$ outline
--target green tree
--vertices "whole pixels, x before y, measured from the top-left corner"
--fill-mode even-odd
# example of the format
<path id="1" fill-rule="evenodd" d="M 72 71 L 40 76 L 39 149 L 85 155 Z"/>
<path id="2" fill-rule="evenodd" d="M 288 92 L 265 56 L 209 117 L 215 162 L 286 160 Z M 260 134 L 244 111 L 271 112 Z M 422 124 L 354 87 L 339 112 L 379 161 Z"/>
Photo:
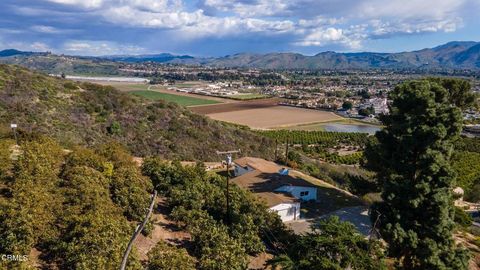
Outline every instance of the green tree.
<path id="1" fill-rule="evenodd" d="M 386 128 L 376 133 L 378 143 L 369 145 L 366 150 L 367 166 L 377 172 L 378 181 L 382 186 L 382 194 L 383 202 L 373 206 L 374 219 L 379 218 L 379 227 L 381 236 L 388 244 L 389 255 L 397 259 L 398 266 L 403 269 L 467 269 L 469 255 L 465 250 L 457 248 L 452 237 L 452 231 L 455 225 L 453 220 L 455 212 L 453 206 L 452 190 L 455 180 L 455 174 L 450 165 L 450 159 L 454 142 L 458 138 L 462 125 L 461 110 L 452 103 L 450 92 L 437 82 L 423 80 L 404 83 L 396 87 L 391 95 L 390 115 L 380 117 Z"/>
<path id="2" fill-rule="evenodd" d="M 471 226 L 473 221 L 472 217 L 462 209 L 458 207 L 455 207 L 455 213 L 454 220 L 458 225 L 462 227 L 467 228 Z"/>
<path id="3" fill-rule="evenodd" d="M 112 135 L 118 135 L 120 134 L 122 129 L 121 128 L 121 124 L 117 121 L 113 121 L 109 127 L 107 129 L 108 133 Z"/>
<path id="4" fill-rule="evenodd" d="M 365 116 L 369 116 L 370 115 L 375 114 L 375 111 L 373 107 L 369 107 L 367 108 L 363 108 L 358 111 L 359 115 Z"/>
<path id="5" fill-rule="evenodd" d="M 476 183 L 470 189 L 466 195 L 466 199 L 467 201 L 476 203 L 480 202 L 480 178 L 475 181 Z"/>
<path id="6" fill-rule="evenodd" d="M 229 236 L 226 226 L 215 221 L 211 217 L 207 217 L 198 219 L 191 225 L 189 230 L 195 243 L 195 248 L 199 261 L 199 269 L 217 270 L 230 269 L 235 270 L 246 269 L 247 261 L 247 257 L 244 249 L 240 241 Z"/>
<path id="7" fill-rule="evenodd" d="M 347 101 L 342 104 L 342 108 L 346 110 L 349 110 L 353 108 L 353 106 L 352 102 L 348 101 Z"/>
<path id="8" fill-rule="evenodd" d="M 110 185 L 110 189 L 113 203 L 114 202 L 123 209 L 126 217 L 132 220 L 142 221 L 144 217 L 150 201 L 150 195 L 149 191 L 153 189 L 152 185 L 149 179 L 141 175 L 138 168 L 131 166 L 125 166 L 115 170 Z"/>
<path id="9" fill-rule="evenodd" d="M 169 245 L 163 241 L 160 241 L 148 254 L 149 261 L 148 265 L 148 269 L 153 270 L 195 270 L 195 262 L 194 258 L 189 255 L 187 251 L 183 248 L 179 248 Z"/>
<path id="10" fill-rule="evenodd" d="M 428 80 L 439 84 L 448 90 L 449 96 L 449 101 L 454 104 L 458 107 L 463 110 L 468 108 L 474 105 L 478 95 L 477 95 L 471 91 L 471 85 L 469 81 L 452 78 L 429 78 Z"/>
<path id="11" fill-rule="evenodd" d="M 95 169 L 83 166 L 70 169 L 65 176 L 62 184 L 65 198 L 63 211 L 59 218 L 62 225 L 61 237 L 51 244 L 51 252 L 58 261 L 63 269 L 117 269 L 127 245 L 133 229 L 122 214 L 123 210 L 112 202 L 109 195 L 109 179 Z M 129 259 L 129 269 L 137 269 L 141 268 L 134 252 Z"/>
<path id="12" fill-rule="evenodd" d="M 7 176 L 9 176 L 13 167 L 13 161 L 11 157 L 12 153 L 12 151 L 11 150 L 15 142 L 11 140 L 7 140 L 3 139 L 4 140 L 0 140 L 0 182 L 5 181 Z"/>
<path id="13" fill-rule="evenodd" d="M 58 193 L 59 173 L 63 155 L 61 148 L 53 141 L 46 139 L 42 139 L 36 142 L 27 142 L 22 145 L 22 152 L 18 159 L 14 164 L 12 180 L 8 182 L 8 188 L 11 194 L 8 199 L 1 199 L 0 216 L 0 253 L 7 254 L 29 254 L 31 247 L 50 240 L 56 237 L 58 233 L 54 225 L 59 208 L 62 202 L 61 197 Z"/>
<path id="14" fill-rule="evenodd" d="M 175 166 L 171 166 L 168 162 L 158 157 L 149 157 L 144 159 L 142 166 L 142 174 L 149 177 L 154 187 L 161 193 L 165 193 L 180 179 L 180 173 L 181 169 Z"/>
<path id="15" fill-rule="evenodd" d="M 378 242 L 374 241 L 369 242 L 364 236 L 360 234 L 352 224 L 347 222 L 341 222 L 337 216 L 333 216 L 326 220 L 322 220 L 315 228 L 313 232 L 299 237 L 289 248 L 286 254 L 280 255 L 269 261 L 272 266 L 287 270 L 339 270 L 343 269 L 374 270 L 386 269 L 383 260 L 383 255 Z"/>

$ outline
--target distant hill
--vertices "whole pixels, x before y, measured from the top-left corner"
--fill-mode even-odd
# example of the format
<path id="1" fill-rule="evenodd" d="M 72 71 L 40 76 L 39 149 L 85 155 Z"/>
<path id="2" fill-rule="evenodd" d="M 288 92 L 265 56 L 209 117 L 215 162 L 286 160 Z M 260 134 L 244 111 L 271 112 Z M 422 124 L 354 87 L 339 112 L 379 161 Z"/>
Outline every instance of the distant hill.
<path id="1" fill-rule="evenodd" d="M 59 74 L 64 73 L 70 75 L 80 74 L 81 75 L 122 75 L 122 73 L 119 69 L 120 64 L 109 60 L 92 57 L 82 57 L 76 56 L 58 55 L 50 53 L 28 52 L 23 52 L 15 50 L 6 50 L 1 52 L 4 56 L 0 58 L 0 63 L 7 64 L 13 64 L 23 66 L 27 68 L 51 74 Z"/>
<path id="2" fill-rule="evenodd" d="M 215 59 L 207 65 L 223 67 L 244 67 L 278 69 L 370 69 L 375 68 L 398 69 L 480 69 L 480 43 L 476 42 L 451 42 L 437 47 L 410 52 L 392 53 L 374 53 L 370 52 L 350 53 L 323 52 L 313 56 L 306 56 L 301 54 L 289 53 L 252 54 L 246 53 L 223 57 Z"/>
<path id="3" fill-rule="evenodd" d="M 110 86 L 104 86 L 88 83 L 78 83 L 48 76 L 16 66 L 0 65 L 0 135 L 10 134 L 9 123 L 17 122 L 20 131 L 44 134 L 54 138 L 66 146 L 78 144 L 92 146 L 115 140 L 126 146 L 136 156 L 160 155 L 171 159 L 217 161 L 221 158 L 214 151 L 229 149 L 233 147 L 241 149 L 243 154 L 271 158 L 273 154 L 272 142 L 244 128 L 212 120 L 196 114 L 185 108 L 172 103 L 160 101 L 151 101 L 118 91 Z"/>
<path id="4" fill-rule="evenodd" d="M 26 52 L 13 49 L 8 49 L 0 51 L 0 57 L 6 57 L 22 55 L 33 55 L 38 53 L 30 52 Z"/>
<path id="5" fill-rule="evenodd" d="M 1 51 L 5 56 L 0 58 L 0 63 L 16 64 L 50 73 L 85 74 L 112 75 L 121 75 L 119 68 L 122 62 L 131 63 L 151 62 L 174 64 L 202 65 L 216 67 L 235 67 L 269 69 L 335 69 L 339 70 L 354 69 L 411 69 L 420 70 L 461 69 L 480 70 L 480 43 L 471 41 L 454 41 L 439 46 L 410 52 L 390 53 L 363 52 L 353 53 L 322 52 L 312 56 L 308 56 L 296 53 L 272 53 L 264 54 L 242 53 L 215 58 L 208 58 L 194 57 L 187 55 L 176 55 L 165 53 L 160 54 L 92 57 L 82 57 L 22 52 L 14 50 Z"/>
<path id="6" fill-rule="evenodd" d="M 194 59 L 194 57 L 187 55 L 175 55 L 167 53 L 161 53 L 163 54 L 141 55 L 137 55 L 115 56 L 109 56 L 103 57 L 106 59 L 116 61 L 131 63 L 148 62 L 152 62 L 161 63 L 170 62 L 177 59 L 183 60 L 187 60 Z"/>

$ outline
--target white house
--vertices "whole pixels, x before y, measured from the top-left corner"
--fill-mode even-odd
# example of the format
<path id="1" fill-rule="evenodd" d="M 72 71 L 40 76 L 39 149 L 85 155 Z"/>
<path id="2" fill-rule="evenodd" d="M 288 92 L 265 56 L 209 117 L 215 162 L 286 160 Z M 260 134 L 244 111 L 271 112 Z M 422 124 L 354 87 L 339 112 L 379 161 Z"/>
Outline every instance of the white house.
<path id="1" fill-rule="evenodd" d="M 285 192 L 290 194 L 296 198 L 297 198 L 303 201 L 307 201 L 316 200 L 317 198 L 317 188 L 312 186 L 300 186 L 286 185 L 278 188 L 274 191 L 283 192 Z"/>
<path id="2" fill-rule="evenodd" d="M 289 171 L 273 162 L 258 158 L 248 157 L 244 157 L 234 161 L 235 170 L 234 171 L 235 176 L 231 181 L 242 188 L 247 189 L 254 193 L 259 199 L 264 201 L 271 210 L 277 212 L 283 221 L 287 221 L 296 220 L 300 218 L 301 201 L 317 200 L 317 190 L 316 186 L 301 178 L 289 175 Z"/>

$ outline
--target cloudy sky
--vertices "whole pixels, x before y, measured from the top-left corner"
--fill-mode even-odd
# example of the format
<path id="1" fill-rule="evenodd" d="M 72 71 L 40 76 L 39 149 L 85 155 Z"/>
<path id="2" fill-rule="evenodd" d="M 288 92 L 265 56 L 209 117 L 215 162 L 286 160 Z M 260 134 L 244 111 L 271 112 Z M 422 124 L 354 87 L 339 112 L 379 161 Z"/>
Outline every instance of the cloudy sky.
<path id="1" fill-rule="evenodd" d="M 0 0 L 0 49 L 11 48 L 35 51 L 47 51 L 76 55 L 140 54 L 166 52 L 199 56 L 219 56 L 241 52 L 298 52 L 309 55 L 328 50 L 341 51 L 372 51 L 391 52 L 412 50 L 435 46 L 453 40 L 469 40 L 480 41 L 480 0 Z"/>

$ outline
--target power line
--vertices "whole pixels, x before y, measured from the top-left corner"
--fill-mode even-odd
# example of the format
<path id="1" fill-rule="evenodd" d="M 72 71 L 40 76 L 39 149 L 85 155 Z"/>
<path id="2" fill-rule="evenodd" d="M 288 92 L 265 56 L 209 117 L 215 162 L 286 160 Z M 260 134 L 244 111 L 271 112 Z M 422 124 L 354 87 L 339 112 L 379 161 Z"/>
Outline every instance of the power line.
<path id="1" fill-rule="evenodd" d="M 229 186 L 230 174 L 229 169 L 232 162 L 232 155 L 241 152 L 240 150 L 233 150 L 229 151 L 216 151 L 217 155 L 225 155 L 226 171 L 227 176 L 226 179 L 226 207 L 227 213 L 226 222 L 229 228 L 229 232 L 231 235 L 231 222 L 230 203 Z"/>
<path id="2" fill-rule="evenodd" d="M 14 136 L 16 144 L 17 146 L 18 144 L 18 140 L 16 131 L 17 127 L 18 127 L 16 123 L 11 123 L 10 126 L 13 131 Z"/>

